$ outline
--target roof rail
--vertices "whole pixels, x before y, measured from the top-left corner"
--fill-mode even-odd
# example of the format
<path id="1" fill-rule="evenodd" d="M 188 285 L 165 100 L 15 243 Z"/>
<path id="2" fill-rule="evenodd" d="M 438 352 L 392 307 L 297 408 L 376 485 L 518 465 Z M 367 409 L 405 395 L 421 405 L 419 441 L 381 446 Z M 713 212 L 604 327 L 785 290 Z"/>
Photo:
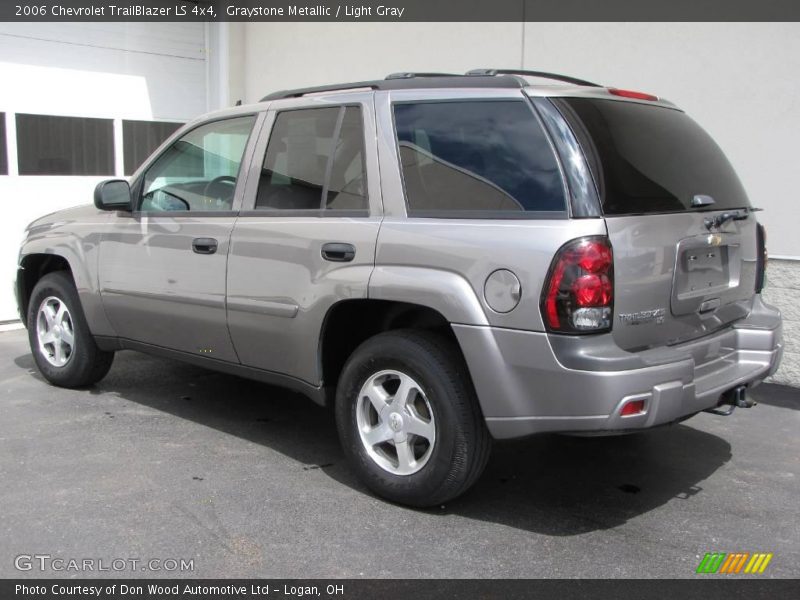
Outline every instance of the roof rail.
<path id="1" fill-rule="evenodd" d="M 359 82 L 336 84 L 284 90 L 271 93 L 261 99 L 262 102 L 267 101 L 280 99 L 300 97 L 308 94 L 341 91 L 361 88 L 378 89 L 379 85 L 377 81 L 366 81 Z"/>
<path id="2" fill-rule="evenodd" d="M 361 89 L 380 90 L 425 89 L 446 88 L 513 88 L 520 89 L 529 84 L 519 76 L 471 76 L 433 73 L 394 73 L 382 80 L 343 83 L 286 90 L 274 92 L 262 98 L 262 102 L 282 99 L 297 98 L 305 95 Z"/>
<path id="3" fill-rule="evenodd" d="M 474 69 L 467 72 L 465 76 L 485 76 L 508 75 L 517 75 L 544 78 L 582 86 L 599 87 L 604 86 L 584 80 L 568 76 L 547 72 L 512 69 Z"/>
<path id="4" fill-rule="evenodd" d="M 408 79 L 420 77 L 461 77 L 462 75 L 451 73 L 423 72 L 398 72 L 396 73 L 392 73 L 386 76 L 384 80 L 404 79 Z"/>

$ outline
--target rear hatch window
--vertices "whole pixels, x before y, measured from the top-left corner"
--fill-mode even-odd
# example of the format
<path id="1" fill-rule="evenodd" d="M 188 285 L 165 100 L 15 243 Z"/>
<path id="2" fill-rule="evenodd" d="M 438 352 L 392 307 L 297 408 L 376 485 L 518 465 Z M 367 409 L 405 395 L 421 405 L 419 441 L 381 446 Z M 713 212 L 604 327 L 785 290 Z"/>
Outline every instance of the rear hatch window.
<path id="1" fill-rule="evenodd" d="M 717 144 L 699 125 L 683 112 L 675 109 L 626 101 L 583 98 L 563 98 L 555 101 L 581 140 L 599 189 L 604 215 L 617 215 L 679 212 L 699 209 L 692 206 L 692 200 L 697 195 L 711 196 L 714 204 L 702 206 L 701 210 L 723 210 L 749 207 L 748 199 L 741 183 L 729 162 Z"/>

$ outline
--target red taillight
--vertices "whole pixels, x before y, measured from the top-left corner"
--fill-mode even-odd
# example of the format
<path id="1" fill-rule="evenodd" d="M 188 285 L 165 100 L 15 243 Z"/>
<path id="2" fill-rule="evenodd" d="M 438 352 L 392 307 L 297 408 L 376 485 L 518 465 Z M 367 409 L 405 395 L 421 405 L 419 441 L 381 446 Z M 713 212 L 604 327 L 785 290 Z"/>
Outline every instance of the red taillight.
<path id="1" fill-rule="evenodd" d="M 651 101 L 657 101 L 660 99 L 656 96 L 651 94 L 629 90 L 620 89 L 612 88 L 608 88 L 608 92 L 614 95 L 627 98 Z"/>
<path id="2" fill-rule="evenodd" d="M 644 412 L 644 400 L 635 400 L 627 403 L 623 406 L 620 412 L 620 416 L 627 416 L 636 415 L 640 414 Z"/>
<path id="3" fill-rule="evenodd" d="M 604 237 L 591 237 L 574 240 L 561 248 L 553 260 L 542 296 L 542 310 L 547 328 L 553 332 L 574 333 L 608 331 L 611 327 L 611 321 L 613 301 L 613 255 L 609 240 Z"/>

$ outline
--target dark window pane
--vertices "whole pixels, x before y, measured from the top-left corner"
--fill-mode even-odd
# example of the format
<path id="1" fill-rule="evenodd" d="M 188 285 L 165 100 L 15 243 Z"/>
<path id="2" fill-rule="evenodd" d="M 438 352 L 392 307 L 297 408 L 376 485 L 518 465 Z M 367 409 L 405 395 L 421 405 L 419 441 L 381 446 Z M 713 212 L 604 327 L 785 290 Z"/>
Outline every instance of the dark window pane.
<path id="1" fill-rule="evenodd" d="M 290 210 L 322 209 L 322 193 L 325 181 L 328 159 L 332 152 L 336 125 L 341 111 L 340 107 L 298 110 L 282 112 L 278 115 L 271 134 L 260 179 L 255 209 Z"/>
<path id="2" fill-rule="evenodd" d="M 114 175 L 114 154 L 113 123 L 112 119 L 79 118 L 71 117 L 18 114 L 16 118 L 19 171 L 20 175 Z"/>
<path id="3" fill-rule="evenodd" d="M 249 116 L 212 122 L 191 130 L 173 144 L 147 169 L 144 179 L 140 210 L 146 212 L 185 210 L 198 211 L 226 211 L 232 209 L 233 199 L 243 154 L 256 118 Z"/>
<path id="4" fill-rule="evenodd" d="M 600 191 L 604 213 L 612 215 L 683 211 L 691 209 L 691 201 L 695 195 L 710 195 L 715 201 L 709 208 L 716 210 L 750 206 L 746 194 L 732 167 L 718 146 L 706 132 L 682 111 L 668 108 L 631 102 L 580 98 L 567 98 L 556 102 L 577 131 L 583 129 L 589 133 L 583 142 Z"/>
<path id="5" fill-rule="evenodd" d="M 5 113 L 0 112 L 0 175 L 7 175 L 8 173 L 6 135 Z"/>
<path id="6" fill-rule="evenodd" d="M 171 135 L 183 125 L 181 123 L 167 122 L 133 121 L 124 120 L 122 124 L 123 130 L 123 151 L 125 176 L 130 175 Z"/>
<path id="7" fill-rule="evenodd" d="M 366 173 L 364 159 L 364 142 L 363 123 L 361 109 L 357 107 L 347 107 L 342 121 L 331 168 L 331 174 L 327 189 L 326 208 L 333 210 L 368 210 L 366 180 Z"/>
<path id="8" fill-rule="evenodd" d="M 565 211 L 565 196 L 558 164 L 550 144 L 529 105 L 523 101 L 463 101 L 459 102 L 404 103 L 395 105 L 394 110 L 405 189 L 410 211 L 422 214 L 427 211 L 479 211 L 484 212 Z"/>

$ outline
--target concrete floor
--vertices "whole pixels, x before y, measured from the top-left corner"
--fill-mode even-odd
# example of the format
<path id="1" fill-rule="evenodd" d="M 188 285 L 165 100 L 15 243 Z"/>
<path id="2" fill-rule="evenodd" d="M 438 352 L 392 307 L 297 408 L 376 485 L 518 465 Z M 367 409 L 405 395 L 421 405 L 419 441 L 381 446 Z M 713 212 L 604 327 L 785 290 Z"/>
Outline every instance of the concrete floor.
<path id="1" fill-rule="evenodd" d="M 283 390 L 173 362 L 127 352 L 119 354 L 109 376 L 92 390 L 72 391 L 47 386 L 35 370 L 24 331 L 0 332 L 0 577 L 89 576 L 93 573 L 16 571 L 15 556 L 41 554 L 67 559 L 194 559 L 194 571 L 166 573 L 125 569 L 118 576 L 321 578 L 334 577 L 696 577 L 695 568 L 706 551 L 775 553 L 764 577 L 800 577 L 800 435 L 800 390 L 765 384 L 755 391 L 759 405 L 726 418 L 702 413 L 681 425 L 622 438 L 578 438 L 546 436 L 497 445 L 485 474 L 467 496 L 437 510 L 410 510 L 375 498 L 353 477 L 339 448 L 331 413 Z"/>

